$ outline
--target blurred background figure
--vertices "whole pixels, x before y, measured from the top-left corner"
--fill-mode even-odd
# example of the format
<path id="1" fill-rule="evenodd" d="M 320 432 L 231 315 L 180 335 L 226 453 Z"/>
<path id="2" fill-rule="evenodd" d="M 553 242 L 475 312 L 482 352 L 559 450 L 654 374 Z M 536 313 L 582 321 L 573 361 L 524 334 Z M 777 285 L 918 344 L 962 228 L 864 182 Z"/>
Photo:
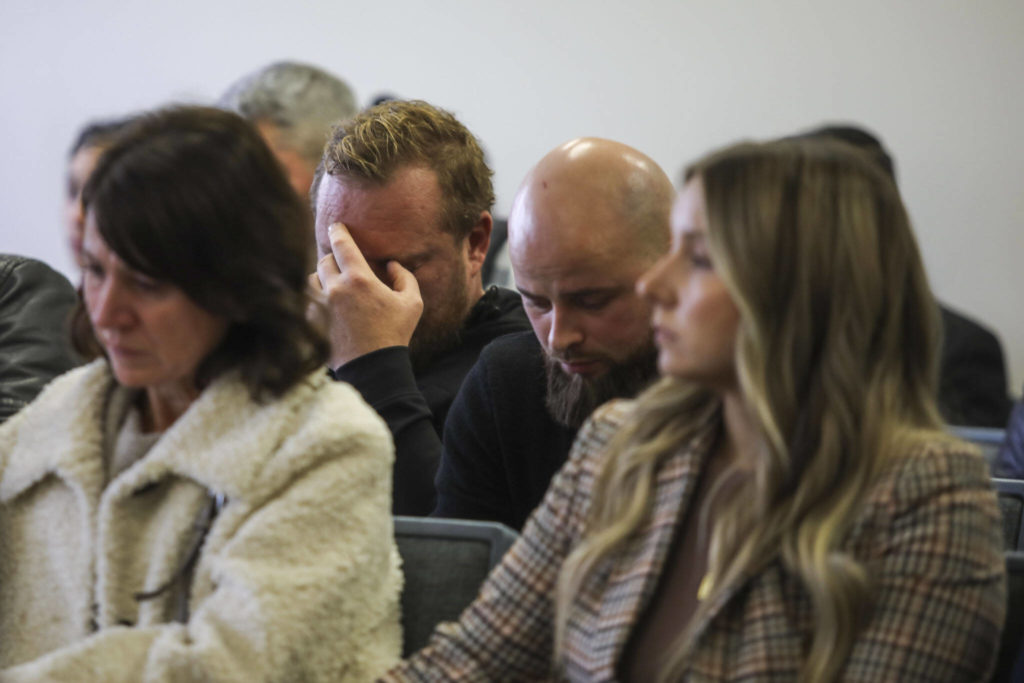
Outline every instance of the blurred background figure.
<path id="1" fill-rule="evenodd" d="M 78 365 L 80 361 L 70 346 L 68 324 L 71 313 L 78 299 L 75 290 L 65 277 L 42 262 L 16 255 L 0 254 L 0 422 L 5 421 L 32 400 L 52 378 Z"/>
<path id="2" fill-rule="evenodd" d="M 102 156 L 84 189 L 83 294 L 72 331 L 79 348 L 101 347 L 100 358 L 53 381 L 34 401 L 0 427 L 0 678 L 3 682 L 229 680 L 366 681 L 399 653 L 398 596 L 401 580 L 389 511 L 393 449 L 386 427 L 351 387 L 326 377 L 327 339 L 306 319 L 311 213 L 254 127 L 235 114 L 214 108 L 184 107 L 139 116 Z"/>
<path id="3" fill-rule="evenodd" d="M 996 458 L 993 468 L 994 476 L 1018 479 L 1024 479 L 1024 399 L 1020 399 L 1014 406 L 1005 429 L 1005 437 Z"/>
<path id="4" fill-rule="evenodd" d="M 219 101 L 220 106 L 236 112 L 255 124 L 267 143 L 286 171 L 291 185 L 302 198 L 307 197 L 329 133 L 334 122 L 354 116 L 358 110 L 354 93 L 344 81 L 323 69 L 303 63 L 284 61 L 269 65 L 241 78 L 229 87 Z"/>
<path id="5" fill-rule="evenodd" d="M 982 324 L 950 308 L 941 302 L 937 302 L 941 313 L 943 339 L 939 361 L 938 403 L 941 414 L 948 424 L 993 427 L 1004 427 L 1011 409 L 1003 350 L 997 336 Z M 848 124 L 822 126 L 801 134 L 796 137 L 829 139 L 852 145 L 864 153 L 896 183 L 896 174 L 894 161 L 878 137 L 861 127 Z"/>
<path id="6" fill-rule="evenodd" d="M 91 122 L 80 131 L 70 150 L 67 170 L 65 212 L 68 242 L 76 264 L 80 266 L 81 246 L 84 227 L 84 216 L 82 206 L 82 191 L 102 152 L 112 144 L 117 135 L 131 119 L 126 119 Z"/>

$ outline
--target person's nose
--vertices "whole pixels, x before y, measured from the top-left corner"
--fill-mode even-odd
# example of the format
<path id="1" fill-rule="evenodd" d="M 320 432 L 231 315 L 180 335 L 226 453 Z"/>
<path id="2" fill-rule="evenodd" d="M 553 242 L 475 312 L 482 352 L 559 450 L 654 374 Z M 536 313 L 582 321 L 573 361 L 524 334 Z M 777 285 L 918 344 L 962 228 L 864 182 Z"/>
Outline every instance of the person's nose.
<path id="1" fill-rule="evenodd" d="M 107 278 L 98 288 L 92 300 L 90 308 L 90 317 L 95 328 L 100 329 L 121 329 L 131 324 L 132 314 L 129 295 L 115 278 Z"/>
<path id="2" fill-rule="evenodd" d="M 579 323 L 578 316 L 565 307 L 554 306 L 551 311 L 551 320 L 548 335 L 548 345 L 552 352 L 558 355 L 562 355 L 569 349 L 582 343 L 585 336 Z"/>
<path id="3" fill-rule="evenodd" d="M 638 278 L 636 285 L 636 293 L 653 305 L 671 305 L 674 301 L 674 291 L 667 281 L 668 269 L 672 258 L 672 254 L 666 254 L 659 259 Z"/>

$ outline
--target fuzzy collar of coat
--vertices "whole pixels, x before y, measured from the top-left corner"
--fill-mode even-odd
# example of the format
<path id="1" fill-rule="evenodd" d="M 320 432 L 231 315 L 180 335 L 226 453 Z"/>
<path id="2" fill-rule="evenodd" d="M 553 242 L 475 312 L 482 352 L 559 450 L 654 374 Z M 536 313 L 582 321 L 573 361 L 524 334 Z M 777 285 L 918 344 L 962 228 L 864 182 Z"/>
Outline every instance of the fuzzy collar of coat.
<path id="1" fill-rule="evenodd" d="M 341 424 L 377 419 L 370 411 L 351 409 L 362 400 L 350 386 L 331 382 L 322 372 L 315 372 L 278 399 L 261 404 L 252 400 L 245 385 L 231 376 L 216 379 L 160 438 L 147 455 L 110 483 L 112 495 L 141 489 L 171 474 L 193 479 L 212 491 L 234 499 L 261 499 L 296 475 L 330 457 L 334 440 L 322 438 L 325 433 L 342 432 Z M 116 383 L 105 360 L 101 359 L 65 374 L 50 384 L 33 403 L 0 429 L 0 442 L 14 445 L 13 450 L 0 446 L 0 503 L 7 503 L 50 474 L 97 493 L 104 489 L 104 410 Z"/>

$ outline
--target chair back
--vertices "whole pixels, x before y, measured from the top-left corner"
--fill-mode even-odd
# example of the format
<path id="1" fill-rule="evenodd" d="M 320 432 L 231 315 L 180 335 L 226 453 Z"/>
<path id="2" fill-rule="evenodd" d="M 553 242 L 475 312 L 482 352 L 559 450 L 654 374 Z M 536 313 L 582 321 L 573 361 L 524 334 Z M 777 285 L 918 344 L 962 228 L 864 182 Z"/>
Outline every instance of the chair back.
<path id="1" fill-rule="evenodd" d="M 1006 550 L 1024 550 L 1024 480 L 993 478 L 993 484 L 998 494 L 998 499 L 1003 522 L 1004 546 Z"/>
<path id="2" fill-rule="evenodd" d="M 405 581 L 401 600 L 403 636 L 403 656 L 407 656 L 425 646 L 438 623 L 455 620 L 476 597 L 481 584 L 516 539 L 516 533 L 504 525 L 493 522 L 407 517 L 395 517 L 395 537 L 402 560 Z"/>
<path id="3" fill-rule="evenodd" d="M 984 457 L 991 467 L 995 461 L 1005 438 L 1005 430 L 1000 428 L 977 427 L 971 426 L 949 426 L 949 431 L 956 436 L 979 447 Z"/>
<path id="4" fill-rule="evenodd" d="M 1008 605 L 1006 621 L 1002 637 L 996 666 L 991 681 L 995 683 L 1021 683 L 1024 679 L 1024 552 L 1009 552 L 1006 557 L 1008 578 Z"/>

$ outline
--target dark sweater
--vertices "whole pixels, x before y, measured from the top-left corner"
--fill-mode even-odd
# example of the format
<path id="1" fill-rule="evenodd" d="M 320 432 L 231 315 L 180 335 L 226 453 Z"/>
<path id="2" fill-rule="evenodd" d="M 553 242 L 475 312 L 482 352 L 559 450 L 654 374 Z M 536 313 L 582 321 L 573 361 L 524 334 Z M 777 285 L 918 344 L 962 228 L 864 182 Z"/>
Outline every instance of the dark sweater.
<path id="1" fill-rule="evenodd" d="M 1002 427 L 1006 424 L 1012 405 L 1007 392 L 1007 380 L 1002 348 L 996 335 L 978 323 L 940 304 L 943 329 L 943 340 L 940 362 L 939 408 L 943 418 L 950 424 L 995 427 Z"/>
<path id="2" fill-rule="evenodd" d="M 437 476 L 438 504 L 431 516 L 499 521 L 518 530 L 543 497 L 554 475 L 567 459 L 576 431 L 555 422 L 545 408 L 546 385 L 541 348 L 532 331 L 503 337 L 489 345 L 467 377 L 450 411 L 444 434 L 444 450 Z"/>
<path id="3" fill-rule="evenodd" d="M 518 293 L 491 286 L 473 307 L 461 331 L 459 345 L 440 356 L 418 373 L 414 373 L 408 347 L 402 346 L 380 349 L 352 360 L 333 372 L 333 378 L 352 384 L 388 424 L 395 442 L 393 513 L 399 515 L 427 515 L 435 504 L 434 480 L 441 454 L 441 436 L 448 411 L 465 377 L 485 346 L 499 336 L 530 329 Z"/>
<path id="4" fill-rule="evenodd" d="M 1008 422 L 1005 427 L 1005 436 L 993 466 L 994 476 L 1018 479 L 1024 479 L 1024 399 L 1016 403 L 1012 411 Z"/>

